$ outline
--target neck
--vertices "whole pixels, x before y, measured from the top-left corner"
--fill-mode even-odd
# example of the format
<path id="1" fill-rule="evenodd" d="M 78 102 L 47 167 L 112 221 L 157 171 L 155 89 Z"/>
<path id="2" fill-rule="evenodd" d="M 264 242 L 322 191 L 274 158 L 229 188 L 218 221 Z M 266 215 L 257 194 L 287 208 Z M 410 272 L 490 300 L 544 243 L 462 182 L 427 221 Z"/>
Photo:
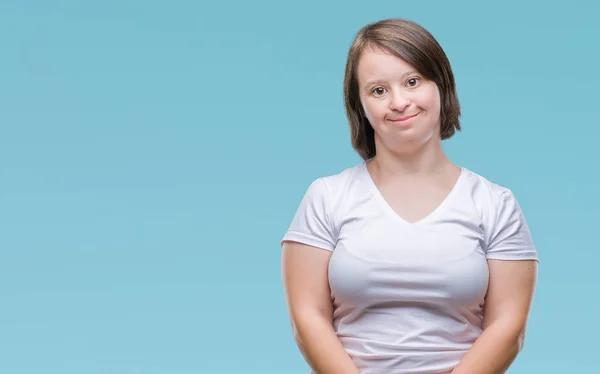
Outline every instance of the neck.
<path id="1" fill-rule="evenodd" d="M 455 167 L 445 154 L 440 139 L 431 139 L 431 141 L 424 145 L 414 152 L 399 153 L 391 152 L 383 146 L 377 147 L 377 154 L 370 162 L 378 175 L 382 176 L 386 179 L 400 177 L 427 177 L 450 170 Z"/>

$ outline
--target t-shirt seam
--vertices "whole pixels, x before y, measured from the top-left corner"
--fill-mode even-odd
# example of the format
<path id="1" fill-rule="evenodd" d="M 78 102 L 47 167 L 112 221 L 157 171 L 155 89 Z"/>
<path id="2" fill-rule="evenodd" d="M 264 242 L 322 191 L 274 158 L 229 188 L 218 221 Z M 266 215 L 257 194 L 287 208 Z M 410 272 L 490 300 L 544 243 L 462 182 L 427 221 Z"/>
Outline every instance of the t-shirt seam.
<path id="1" fill-rule="evenodd" d="M 332 243 L 335 243 L 335 239 L 336 233 L 333 216 L 333 210 L 332 212 L 331 202 L 330 189 L 325 179 L 321 177 L 319 179 L 322 183 L 324 185 L 325 191 L 326 208 L 327 210 L 325 216 L 326 216 L 327 224 L 329 228 L 331 236 Z"/>
<path id="2" fill-rule="evenodd" d="M 492 230 L 492 231 L 488 237 L 488 242 L 486 246 L 486 257 L 487 255 L 491 244 L 493 233 L 497 230 L 500 214 L 500 204 L 505 194 L 509 193 L 509 189 L 503 190 L 496 202 L 496 209 L 494 223 Z"/>

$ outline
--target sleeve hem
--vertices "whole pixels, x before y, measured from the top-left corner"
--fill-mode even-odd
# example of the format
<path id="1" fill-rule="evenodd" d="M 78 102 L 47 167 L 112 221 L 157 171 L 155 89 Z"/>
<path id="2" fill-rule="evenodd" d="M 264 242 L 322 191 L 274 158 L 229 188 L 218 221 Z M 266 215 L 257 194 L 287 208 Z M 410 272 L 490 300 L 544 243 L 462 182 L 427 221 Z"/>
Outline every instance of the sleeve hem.
<path id="1" fill-rule="evenodd" d="M 487 260 L 503 260 L 508 261 L 529 260 L 533 260 L 539 262 L 540 262 L 539 258 L 540 257 L 533 254 L 519 255 L 494 254 L 488 254 L 486 257 Z"/>
<path id="2" fill-rule="evenodd" d="M 293 241 L 319 248 L 332 252 L 334 251 L 334 247 L 329 242 L 310 236 L 308 236 L 302 233 L 294 232 L 287 232 L 280 242 L 281 247 L 285 241 Z"/>

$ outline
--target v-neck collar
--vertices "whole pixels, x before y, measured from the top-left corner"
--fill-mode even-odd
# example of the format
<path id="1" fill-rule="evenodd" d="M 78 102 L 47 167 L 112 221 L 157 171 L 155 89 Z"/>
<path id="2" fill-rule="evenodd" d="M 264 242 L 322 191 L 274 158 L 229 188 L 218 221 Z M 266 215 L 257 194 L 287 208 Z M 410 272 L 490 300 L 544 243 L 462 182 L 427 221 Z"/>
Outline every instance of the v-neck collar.
<path id="1" fill-rule="evenodd" d="M 437 207 L 425 216 L 414 222 L 409 221 L 400 216 L 388 203 L 375 183 L 367 167 L 367 161 L 364 161 L 361 165 L 361 171 L 362 177 L 365 181 L 378 202 L 382 205 L 384 209 L 402 223 L 402 224 L 415 226 L 424 224 L 431 221 L 440 215 L 448 206 L 454 198 L 461 185 L 467 171 L 462 167 L 460 167 L 460 174 L 451 190 Z"/>

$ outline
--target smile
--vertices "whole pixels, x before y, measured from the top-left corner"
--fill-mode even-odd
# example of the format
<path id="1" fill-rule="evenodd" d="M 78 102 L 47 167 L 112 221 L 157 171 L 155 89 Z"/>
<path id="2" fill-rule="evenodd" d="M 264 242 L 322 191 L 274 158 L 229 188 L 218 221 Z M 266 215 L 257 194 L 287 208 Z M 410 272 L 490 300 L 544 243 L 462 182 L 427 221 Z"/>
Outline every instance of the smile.
<path id="1" fill-rule="evenodd" d="M 398 124 L 407 124 L 409 123 L 421 113 L 422 112 L 419 112 L 415 114 L 414 115 L 402 117 L 397 119 L 390 120 L 390 122 Z"/>

